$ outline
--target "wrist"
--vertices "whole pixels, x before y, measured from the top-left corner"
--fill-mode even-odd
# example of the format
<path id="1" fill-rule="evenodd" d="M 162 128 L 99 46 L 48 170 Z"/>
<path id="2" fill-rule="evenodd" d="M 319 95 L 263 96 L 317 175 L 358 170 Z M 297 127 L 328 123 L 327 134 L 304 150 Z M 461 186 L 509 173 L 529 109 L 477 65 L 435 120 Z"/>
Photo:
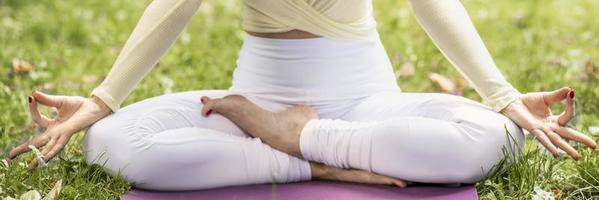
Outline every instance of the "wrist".
<path id="1" fill-rule="evenodd" d="M 112 113 L 112 111 L 108 105 L 95 95 L 91 95 L 88 99 L 96 104 L 100 110 L 102 114 L 107 115 L 111 113 Z"/>
<path id="2" fill-rule="evenodd" d="M 510 103 L 501 110 L 500 109 L 500 113 L 504 114 L 505 115 L 509 113 L 513 110 L 516 105 L 517 104 L 521 102 L 521 99 L 519 98 L 515 100 Z"/>

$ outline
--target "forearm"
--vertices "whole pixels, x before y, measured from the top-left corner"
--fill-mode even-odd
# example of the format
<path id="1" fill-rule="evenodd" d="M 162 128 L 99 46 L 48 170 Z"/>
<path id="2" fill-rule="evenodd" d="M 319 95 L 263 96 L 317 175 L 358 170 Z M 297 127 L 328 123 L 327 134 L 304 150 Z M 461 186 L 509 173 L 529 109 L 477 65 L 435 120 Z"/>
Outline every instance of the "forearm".
<path id="1" fill-rule="evenodd" d="M 421 25 L 436 45 L 450 62 L 473 86 L 483 99 L 485 103 L 491 107 L 498 112 L 510 103 L 519 98 L 521 94 L 507 82 L 501 73 L 497 68 L 492 58 L 475 28 L 462 4 L 457 0 L 410 0 L 415 15 Z"/>
<path id="2" fill-rule="evenodd" d="M 147 8 L 121 51 L 107 76 L 101 84 L 92 91 L 92 95 L 96 96 L 102 100 L 112 111 L 118 110 L 120 105 L 128 95 L 141 80 L 147 74 L 174 42 L 179 34 L 187 24 L 200 5 L 200 0 L 154 0 Z"/>

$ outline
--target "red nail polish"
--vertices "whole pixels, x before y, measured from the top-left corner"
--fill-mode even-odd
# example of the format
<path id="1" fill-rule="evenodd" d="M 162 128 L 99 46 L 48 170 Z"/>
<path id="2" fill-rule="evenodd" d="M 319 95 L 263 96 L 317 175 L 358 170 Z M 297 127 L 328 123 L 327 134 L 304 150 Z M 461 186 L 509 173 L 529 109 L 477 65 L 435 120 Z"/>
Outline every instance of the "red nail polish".
<path id="1" fill-rule="evenodd" d="M 32 103 L 33 99 L 30 95 L 28 98 L 28 102 L 31 103 Z"/>
<path id="2" fill-rule="evenodd" d="M 570 99 L 571 98 L 574 98 L 575 96 L 574 90 L 571 90 L 569 94 Z"/>
<path id="3" fill-rule="evenodd" d="M 212 109 L 211 108 L 208 112 L 207 110 L 206 116 L 208 116 L 212 113 Z"/>

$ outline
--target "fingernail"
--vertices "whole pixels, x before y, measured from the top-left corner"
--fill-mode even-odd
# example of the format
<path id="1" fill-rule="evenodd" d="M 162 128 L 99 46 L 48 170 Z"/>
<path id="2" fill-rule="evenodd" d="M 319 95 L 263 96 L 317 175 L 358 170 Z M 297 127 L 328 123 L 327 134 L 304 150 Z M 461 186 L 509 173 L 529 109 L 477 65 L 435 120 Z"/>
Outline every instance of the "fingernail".
<path id="1" fill-rule="evenodd" d="M 575 96 L 575 94 L 574 90 L 571 90 L 569 93 L 569 97 L 572 98 L 576 97 Z"/>
<path id="2" fill-rule="evenodd" d="M 207 110 L 206 116 L 208 116 L 212 113 L 212 109 L 211 108 L 208 112 Z"/>
<path id="3" fill-rule="evenodd" d="M 28 102 L 31 103 L 32 103 L 33 99 L 30 95 L 28 98 Z"/>

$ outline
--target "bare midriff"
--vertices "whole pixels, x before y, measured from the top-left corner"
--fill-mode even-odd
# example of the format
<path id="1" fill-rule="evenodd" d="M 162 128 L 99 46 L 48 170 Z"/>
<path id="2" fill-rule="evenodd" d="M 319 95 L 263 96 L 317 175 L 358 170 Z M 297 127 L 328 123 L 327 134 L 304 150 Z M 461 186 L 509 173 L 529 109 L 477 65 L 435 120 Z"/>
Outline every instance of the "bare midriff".
<path id="1" fill-rule="evenodd" d="M 290 31 L 285 32 L 267 33 L 255 32 L 245 31 L 249 34 L 258 37 L 270 38 L 277 39 L 300 39 L 313 38 L 322 37 L 308 32 L 295 29 Z"/>

